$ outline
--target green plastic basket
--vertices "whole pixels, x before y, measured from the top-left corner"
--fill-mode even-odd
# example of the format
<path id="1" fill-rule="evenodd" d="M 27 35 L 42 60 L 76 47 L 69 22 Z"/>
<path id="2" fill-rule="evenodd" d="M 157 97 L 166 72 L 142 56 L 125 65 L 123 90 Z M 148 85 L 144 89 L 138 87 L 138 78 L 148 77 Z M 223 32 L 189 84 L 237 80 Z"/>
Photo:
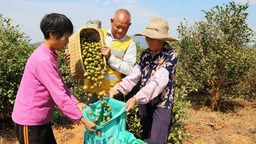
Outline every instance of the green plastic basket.
<path id="1" fill-rule="evenodd" d="M 96 132 L 92 133 L 86 130 L 85 129 L 84 136 L 84 144 L 95 144 L 93 143 L 101 144 L 105 143 L 107 144 L 110 140 L 116 136 L 122 131 L 126 129 L 126 118 L 125 103 L 114 99 L 112 98 L 104 98 L 94 103 L 83 110 L 83 116 L 87 119 L 93 121 L 97 117 L 98 117 L 98 121 L 94 123 L 96 123 Z M 106 115 L 111 117 L 107 122 L 106 120 Z M 110 106 L 111 110 L 109 111 L 105 108 L 109 108 Z M 101 104 L 103 100 L 105 106 Z M 91 114 L 90 111 L 94 111 Z"/>
<path id="2" fill-rule="evenodd" d="M 104 98 L 94 103 L 90 106 L 83 110 L 83 116 L 87 119 L 95 122 L 96 124 L 96 132 L 92 133 L 86 130 L 84 132 L 84 144 L 146 144 L 145 142 L 139 139 L 136 139 L 132 133 L 126 130 L 126 114 L 125 103 L 118 100 L 116 100 L 112 98 Z M 106 117 L 110 116 L 108 117 L 110 117 L 106 122 Z M 97 121 L 95 121 L 96 116 L 97 117 Z"/>

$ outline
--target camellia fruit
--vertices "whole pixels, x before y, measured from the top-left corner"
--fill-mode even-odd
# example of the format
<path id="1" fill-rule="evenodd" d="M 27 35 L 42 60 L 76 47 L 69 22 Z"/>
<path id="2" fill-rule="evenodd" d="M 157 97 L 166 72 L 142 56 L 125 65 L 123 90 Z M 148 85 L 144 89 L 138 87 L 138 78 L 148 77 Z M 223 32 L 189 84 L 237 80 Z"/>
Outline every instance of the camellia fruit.
<path id="1" fill-rule="evenodd" d="M 91 81 L 87 87 L 82 89 L 87 90 L 88 88 L 88 87 L 92 90 L 97 87 L 100 88 L 102 85 L 102 80 L 104 79 L 105 69 L 104 71 L 105 66 L 103 54 L 102 56 L 101 52 L 101 48 L 102 44 L 101 43 L 94 40 L 94 41 L 88 37 L 82 37 L 80 38 L 81 44 L 81 54 L 85 70 L 84 74 L 85 78 L 85 80 Z"/>

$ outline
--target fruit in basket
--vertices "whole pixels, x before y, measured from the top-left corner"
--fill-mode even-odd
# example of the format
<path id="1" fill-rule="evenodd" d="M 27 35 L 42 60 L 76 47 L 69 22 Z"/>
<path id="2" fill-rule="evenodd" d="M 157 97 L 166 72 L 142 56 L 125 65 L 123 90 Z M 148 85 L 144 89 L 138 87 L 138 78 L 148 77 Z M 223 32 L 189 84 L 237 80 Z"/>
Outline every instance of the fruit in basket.
<path id="1" fill-rule="evenodd" d="M 92 109 L 91 111 L 90 109 L 88 112 L 89 115 L 92 115 L 93 113 Z"/>
<path id="2" fill-rule="evenodd" d="M 106 117 L 106 121 L 108 121 L 112 118 L 109 116 L 108 116 Z"/>
<path id="3" fill-rule="evenodd" d="M 92 90 L 97 87 L 101 87 L 102 85 L 102 80 L 104 79 L 105 69 L 105 64 L 104 59 L 101 53 L 101 46 L 102 46 L 100 42 L 90 39 L 90 37 L 82 37 L 80 38 L 81 46 L 81 54 L 83 62 L 85 68 L 84 77 L 85 75 L 85 80 L 88 80 L 93 84 L 87 87 L 89 88 L 84 88 L 84 90 L 90 89 Z"/>
<path id="4" fill-rule="evenodd" d="M 95 104 L 91 104 L 90 106 L 91 110 L 90 108 L 87 113 L 89 115 L 90 121 L 92 121 L 98 125 L 102 125 L 109 121 L 110 119 L 111 121 L 112 116 L 111 107 L 109 103 L 107 102 L 109 101 L 105 101 L 104 98 L 102 99 L 97 103 L 96 108 L 95 110 Z"/>
<path id="5" fill-rule="evenodd" d="M 88 88 L 87 84 L 86 86 L 85 84 L 83 87 L 84 90 L 87 90 Z"/>
<path id="6" fill-rule="evenodd" d="M 95 122 L 98 122 L 99 118 L 100 117 L 96 116 L 93 121 L 93 122 L 97 123 Z"/>
<path id="7" fill-rule="evenodd" d="M 88 93 L 88 96 L 91 97 L 94 95 L 92 93 Z"/>
<path id="8" fill-rule="evenodd" d="M 102 99 L 100 102 L 101 105 L 104 105 L 104 101 Z"/>
<path id="9" fill-rule="evenodd" d="M 105 91 L 104 90 L 100 92 L 97 94 L 101 97 L 104 95 Z"/>
<path id="10" fill-rule="evenodd" d="M 108 106 L 107 111 L 110 112 L 111 110 L 110 106 L 109 108 Z"/>

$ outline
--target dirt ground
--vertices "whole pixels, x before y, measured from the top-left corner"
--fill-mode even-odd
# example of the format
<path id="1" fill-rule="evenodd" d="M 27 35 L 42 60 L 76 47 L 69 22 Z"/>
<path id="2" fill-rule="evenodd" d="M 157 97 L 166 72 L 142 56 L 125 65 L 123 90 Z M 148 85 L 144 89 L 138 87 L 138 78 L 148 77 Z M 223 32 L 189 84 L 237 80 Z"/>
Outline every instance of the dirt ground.
<path id="1" fill-rule="evenodd" d="M 229 111 L 221 112 L 213 112 L 207 107 L 191 108 L 187 114 L 188 119 L 184 120 L 183 123 L 187 132 L 189 133 L 189 137 L 187 139 L 185 143 L 188 144 L 256 144 L 256 101 L 246 101 L 241 99 L 238 101 L 234 101 L 228 106 L 232 106 L 232 109 L 229 108 Z M 79 124 L 73 124 L 68 127 L 64 128 L 54 128 L 54 134 L 58 143 L 59 144 L 83 144 L 84 129 L 83 125 Z M 0 135 L 0 144 L 17 144 L 17 142 L 4 134 L 2 129 Z"/>
<path id="2" fill-rule="evenodd" d="M 213 112 L 207 107 L 203 107 L 196 110 L 191 108 L 188 114 L 187 112 L 188 119 L 183 122 L 186 130 L 191 135 L 186 141 L 187 144 L 256 144 L 256 102 L 254 101 L 248 102 L 250 101 L 245 101 L 240 99 L 239 101 L 234 101 L 228 105 L 232 111 L 222 112 Z"/>

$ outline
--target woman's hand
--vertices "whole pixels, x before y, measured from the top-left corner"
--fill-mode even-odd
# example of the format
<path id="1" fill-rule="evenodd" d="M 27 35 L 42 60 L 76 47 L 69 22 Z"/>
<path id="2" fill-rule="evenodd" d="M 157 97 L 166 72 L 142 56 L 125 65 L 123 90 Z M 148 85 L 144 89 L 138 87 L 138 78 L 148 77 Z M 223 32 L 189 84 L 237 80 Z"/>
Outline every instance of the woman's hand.
<path id="1" fill-rule="evenodd" d="M 87 107 L 88 106 L 84 103 L 80 103 L 80 102 L 75 106 L 82 112 L 83 109 Z"/>
<path id="2" fill-rule="evenodd" d="M 113 91 L 109 91 L 109 92 L 104 93 L 103 97 L 106 97 L 113 98 L 115 94 L 114 93 Z"/>
<path id="3" fill-rule="evenodd" d="M 82 122 L 85 127 L 85 129 L 91 132 L 95 132 L 96 124 L 94 122 L 87 120 L 83 117 L 82 117 L 80 121 Z"/>
<path id="4" fill-rule="evenodd" d="M 129 111 L 134 109 L 137 102 L 136 98 L 134 97 L 130 98 L 126 103 L 125 108 L 126 106 L 126 111 L 129 112 Z"/>

